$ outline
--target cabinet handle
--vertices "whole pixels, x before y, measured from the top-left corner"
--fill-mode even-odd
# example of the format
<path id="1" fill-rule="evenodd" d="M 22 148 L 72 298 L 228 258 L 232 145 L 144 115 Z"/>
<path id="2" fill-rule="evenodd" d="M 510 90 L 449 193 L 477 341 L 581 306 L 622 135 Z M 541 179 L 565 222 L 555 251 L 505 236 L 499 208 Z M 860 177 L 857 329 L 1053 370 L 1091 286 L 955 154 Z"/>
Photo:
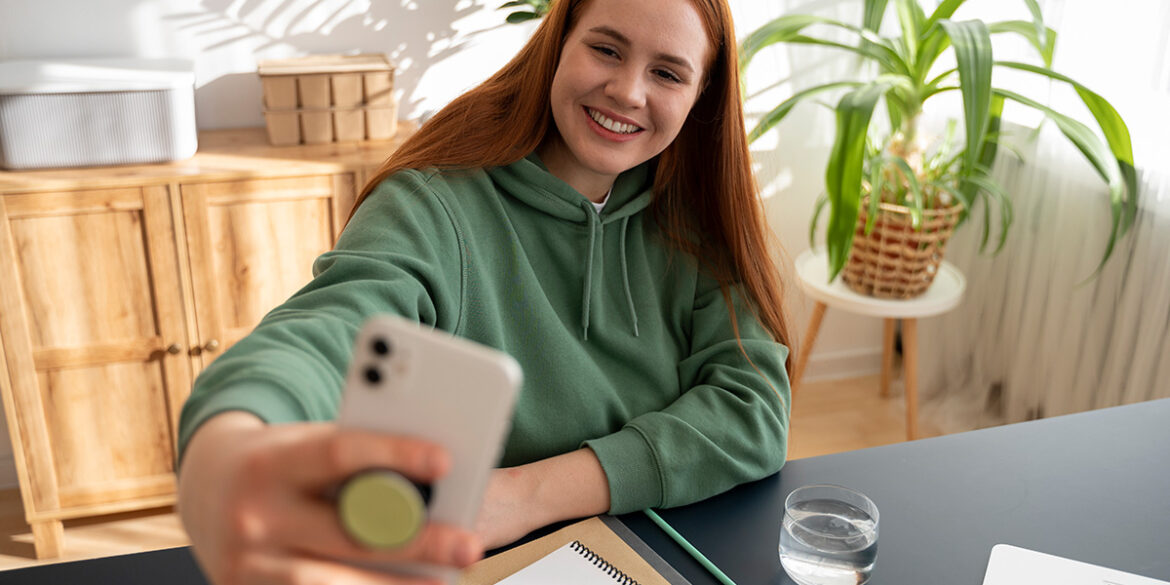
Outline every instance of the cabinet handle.
<path id="1" fill-rule="evenodd" d="M 172 355 L 176 355 L 182 352 L 182 348 L 181 344 L 176 343 L 171 343 L 166 349 L 167 353 Z"/>
<path id="2" fill-rule="evenodd" d="M 209 339 L 204 345 L 202 349 L 207 352 L 213 352 L 219 348 L 220 342 L 216 339 Z"/>

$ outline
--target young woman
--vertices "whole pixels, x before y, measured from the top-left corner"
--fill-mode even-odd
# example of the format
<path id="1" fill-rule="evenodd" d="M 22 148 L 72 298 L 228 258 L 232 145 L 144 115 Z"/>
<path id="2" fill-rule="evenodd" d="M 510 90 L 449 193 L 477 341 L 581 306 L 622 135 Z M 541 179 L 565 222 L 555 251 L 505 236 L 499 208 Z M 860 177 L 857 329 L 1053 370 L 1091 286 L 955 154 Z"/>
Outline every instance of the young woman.
<path id="1" fill-rule="evenodd" d="M 744 134 L 733 28 L 726 0 L 558 0 L 527 47 L 500 72 L 441 111 L 389 159 L 363 193 L 337 246 L 314 264 L 315 278 L 202 373 L 182 414 L 180 510 L 201 565 L 214 582 L 315 582 L 344 576 L 359 582 L 412 582 L 356 569 L 331 559 L 414 559 L 463 566 L 541 526 L 571 518 L 687 504 L 776 472 L 784 462 L 789 411 L 787 327 Z M 441 449 L 409 439 L 338 431 L 332 424 L 355 334 L 368 316 L 391 312 L 511 353 L 524 368 L 525 380 L 501 462 L 489 485 L 476 534 L 431 525 L 411 547 L 390 553 L 366 551 L 347 540 L 320 490 L 368 467 L 390 467 L 423 482 L 443 474 L 450 464 Z"/>

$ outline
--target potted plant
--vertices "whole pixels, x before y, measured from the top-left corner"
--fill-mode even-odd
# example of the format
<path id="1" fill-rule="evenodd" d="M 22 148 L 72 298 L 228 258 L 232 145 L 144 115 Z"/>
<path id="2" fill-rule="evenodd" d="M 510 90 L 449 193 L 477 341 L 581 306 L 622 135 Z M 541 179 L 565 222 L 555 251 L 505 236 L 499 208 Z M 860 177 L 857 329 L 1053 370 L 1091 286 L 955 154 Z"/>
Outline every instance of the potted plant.
<path id="1" fill-rule="evenodd" d="M 753 142 L 783 119 L 798 103 L 829 92 L 846 90 L 836 105 L 836 135 L 826 169 L 825 193 L 817 204 L 810 226 L 810 240 L 826 201 L 829 209 L 825 240 L 831 281 L 845 269 L 846 282 L 858 291 L 879 296 L 912 296 L 927 289 L 950 230 L 967 219 L 980 200 L 986 203 L 981 250 L 988 244 L 993 214 L 999 217 L 997 253 L 1004 243 L 1011 223 L 1011 200 L 990 174 L 998 147 L 1000 118 L 1006 99 L 1041 111 L 1080 150 L 1108 185 L 1112 230 L 1098 271 L 1132 224 L 1137 211 L 1137 183 L 1128 128 L 1115 109 L 1097 93 L 1051 69 L 1056 33 L 1044 24 L 1037 0 L 1025 0 L 1033 20 L 986 23 L 979 20 L 955 21 L 950 18 L 966 0 L 944 0 L 928 12 L 918 0 L 895 0 L 897 22 L 896 35 L 879 34 L 888 0 L 865 0 L 861 27 L 818 16 L 803 14 L 783 15 L 746 36 L 740 49 L 742 73 L 761 49 L 779 43 L 809 44 L 832 47 L 854 53 L 875 66 L 853 77 L 799 91 L 767 113 L 748 135 Z M 993 72 L 1004 68 L 1023 71 L 1071 85 L 1092 114 L 1101 135 L 1068 116 L 1023 95 L 993 85 Z M 940 143 L 929 145 L 919 138 L 919 121 L 925 101 L 954 90 L 961 92 L 963 131 L 957 138 L 954 120 Z M 1038 52 L 1042 64 L 992 60 L 992 38 L 1000 34 L 1022 35 Z M 920 264 L 926 259 L 925 274 L 881 276 L 859 283 L 858 273 L 871 273 L 900 264 Z M 857 43 L 842 43 L 805 32 L 815 25 L 846 31 Z M 874 131 L 874 109 L 883 97 L 890 130 L 883 135 Z M 956 67 L 939 70 L 940 57 L 952 53 Z M 890 283 L 910 281 L 907 287 L 873 285 L 874 280 Z"/>

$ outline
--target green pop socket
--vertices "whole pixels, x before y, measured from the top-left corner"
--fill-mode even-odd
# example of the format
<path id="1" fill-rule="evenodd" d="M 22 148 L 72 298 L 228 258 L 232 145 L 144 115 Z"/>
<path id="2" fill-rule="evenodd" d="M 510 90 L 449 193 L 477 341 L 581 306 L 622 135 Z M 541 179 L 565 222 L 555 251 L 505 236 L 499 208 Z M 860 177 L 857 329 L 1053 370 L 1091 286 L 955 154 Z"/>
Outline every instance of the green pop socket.
<path id="1" fill-rule="evenodd" d="M 426 502 L 416 485 L 399 474 L 388 470 L 372 470 L 356 474 L 346 481 L 338 493 L 337 508 L 341 524 L 351 538 L 365 547 L 373 549 L 384 549 L 401 547 L 414 539 L 423 527 L 426 517 Z"/>

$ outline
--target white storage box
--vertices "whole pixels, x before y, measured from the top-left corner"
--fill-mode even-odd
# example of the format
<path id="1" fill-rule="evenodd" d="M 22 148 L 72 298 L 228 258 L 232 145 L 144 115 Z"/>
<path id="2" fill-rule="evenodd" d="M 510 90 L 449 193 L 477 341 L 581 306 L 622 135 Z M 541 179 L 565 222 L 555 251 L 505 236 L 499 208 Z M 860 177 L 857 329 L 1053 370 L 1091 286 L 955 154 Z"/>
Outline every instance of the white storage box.
<path id="1" fill-rule="evenodd" d="M 194 76 L 191 62 L 171 59 L 79 59 L 75 60 L 0 62 L 0 167 L 11 170 L 58 167 L 95 166 L 172 161 L 190 157 L 198 149 L 194 109 Z"/>

